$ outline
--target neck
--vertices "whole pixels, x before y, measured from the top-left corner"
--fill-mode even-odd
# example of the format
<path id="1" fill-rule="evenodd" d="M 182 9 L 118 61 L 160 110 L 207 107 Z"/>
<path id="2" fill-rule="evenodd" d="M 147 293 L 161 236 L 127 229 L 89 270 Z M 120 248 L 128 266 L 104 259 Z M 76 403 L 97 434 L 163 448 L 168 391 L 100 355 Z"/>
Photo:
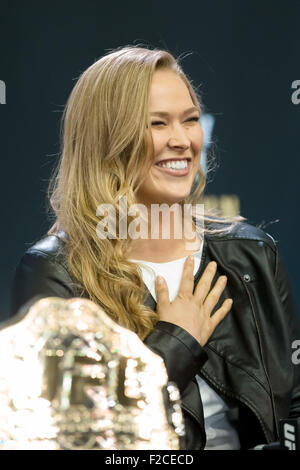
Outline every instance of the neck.
<path id="1" fill-rule="evenodd" d="M 140 238 L 131 241 L 130 249 L 128 257 L 136 259 L 163 260 L 176 259 L 190 254 L 200 249 L 201 241 L 196 231 L 195 225 L 190 223 L 190 219 L 183 217 L 179 206 L 177 210 L 169 212 L 169 218 L 164 217 L 160 211 L 158 217 L 151 217 L 151 211 L 147 210 L 146 219 L 148 222 L 148 238 Z"/>

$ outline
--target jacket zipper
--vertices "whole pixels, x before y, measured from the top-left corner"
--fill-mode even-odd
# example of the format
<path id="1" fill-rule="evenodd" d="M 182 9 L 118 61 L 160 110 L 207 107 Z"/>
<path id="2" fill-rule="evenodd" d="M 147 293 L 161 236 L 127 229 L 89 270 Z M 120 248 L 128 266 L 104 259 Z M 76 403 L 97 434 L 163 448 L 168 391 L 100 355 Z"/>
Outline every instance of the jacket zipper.
<path id="1" fill-rule="evenodd" d="M 262 361 L 263 366 L 270 390 L 272 406 L 275 425 L 275 426 L 277 437 L 279 436 L 279 432 L 276 417 L 275 408 L 274 397 L 272 389 L 271 384 L 267 371 L 264 360 L 262 346 L 261 337 L 258 323 L 256 318 L 255 311 L 249 290 L 244 281 L 245 280 L 242 280 L 243 284 L 248 296 L 250 302 L 253 315 L 255 322 L 257 332 L 259 341 L 259 344 Z"/>

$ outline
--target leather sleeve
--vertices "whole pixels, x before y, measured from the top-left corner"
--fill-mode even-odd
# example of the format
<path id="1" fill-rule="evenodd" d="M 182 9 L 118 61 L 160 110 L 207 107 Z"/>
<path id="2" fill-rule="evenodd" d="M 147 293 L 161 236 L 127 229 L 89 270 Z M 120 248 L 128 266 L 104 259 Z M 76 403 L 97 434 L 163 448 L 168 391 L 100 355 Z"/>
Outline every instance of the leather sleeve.
<path id="1" fill-rule="evenodd" d="M 33 298 L 55 297 L 68 298 L 74 297 L 74 293 L 72 289 L 72 282 L 68 273 L 64 267 L 46 254 L 40 251 L 29 249 L 23 256 L 16 268 L 13 280 L 11 294 L 10 317 L 16 315 L 21 307 Z"/>
<path id="2" fill-rule="evenodd" d="M 292 353 L 295 351 L 292 346 L 296 344 L 299 352 L 300 346 L 300 317 L 296 307 L 296 304 L 286 268 L 282 260 L 279 255 L 277 249 L 276 254 L 276 268 L 275 277 L 281 301 L 285 311 L 287 326 L 289 330 L 290 342 L 290 359 L 293 363 L 294 378 L 291 404 L 289 417 L 300 417 L 300 351 L 298 357 Z"/>
<path id="3" fill-rule="evenodd" d="M 144 342 L 148 347 L 163 358 L 166 368 L 169 380 L 175 382 L 182 393 L 189 383 L 201 369 L 208 358 L 206 351 L 201 346 L 195 338 L 182 328 L 172 323 L 164 321 L 158 321 L 152 332 L 146 338 Z"/>

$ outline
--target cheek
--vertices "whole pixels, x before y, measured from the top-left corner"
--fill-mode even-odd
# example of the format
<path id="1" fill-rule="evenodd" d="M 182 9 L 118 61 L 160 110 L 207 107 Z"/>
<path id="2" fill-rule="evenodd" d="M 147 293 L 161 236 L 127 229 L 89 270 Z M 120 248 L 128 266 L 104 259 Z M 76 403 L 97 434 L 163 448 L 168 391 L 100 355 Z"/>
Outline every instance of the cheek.
<path id="1" fill-rule="evenodd" d="M 194 148 L 199 152 L 201 152 L 202 147 L 203 143 L 203 132 L 201 127 L 194 129 L 191 136 Z"/>
<path id="2" fill-rule="evenodd" d="M 159 155 L 164 149 L 166 147 L 167 143 L 167 138 L 163 136 L 163 133 L 161 133 L 153 131 L 152 134 L 154 148 L 154 152 L 155 156 Z"/>

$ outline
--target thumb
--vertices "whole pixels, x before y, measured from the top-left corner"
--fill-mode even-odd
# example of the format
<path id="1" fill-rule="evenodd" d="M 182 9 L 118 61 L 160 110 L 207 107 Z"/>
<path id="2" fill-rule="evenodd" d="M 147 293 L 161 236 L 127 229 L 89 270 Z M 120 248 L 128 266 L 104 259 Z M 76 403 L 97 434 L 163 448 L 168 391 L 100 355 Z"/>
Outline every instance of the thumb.
<path id="1" fill-rule="evenodd" d="M 169 292 L 168 288 L 167 283 L 163 277 L 161 276 L 157 276 L 155 280 L 155 284 L 157 299 L 157 304 L 159 303 L 160 306 L 168 305 L 170 301 L 169 300 Z"/>

